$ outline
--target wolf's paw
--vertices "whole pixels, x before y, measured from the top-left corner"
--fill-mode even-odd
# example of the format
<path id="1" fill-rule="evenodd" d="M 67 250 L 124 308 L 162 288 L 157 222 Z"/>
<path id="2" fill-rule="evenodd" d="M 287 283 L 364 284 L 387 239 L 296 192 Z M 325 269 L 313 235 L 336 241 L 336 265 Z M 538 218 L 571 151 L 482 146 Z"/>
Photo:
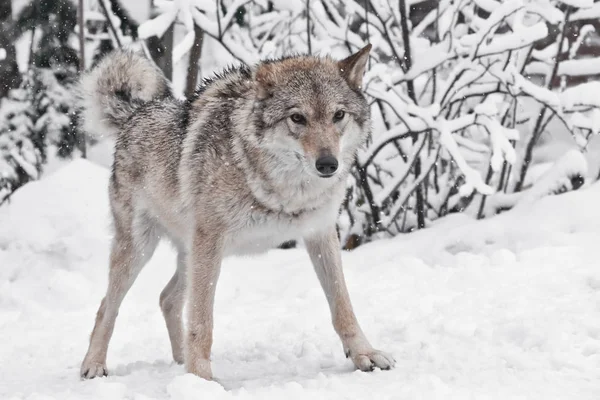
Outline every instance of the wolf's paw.
<path id="1" fill-rule="evenodd" d="M 173 359 L 175 362 L 175 363 L 180 365 L 184 364 L 184 357 L 182 353 L 175 353 L 174 351 L 173 355 Z"/>
<path id="2" fill-rule="evenodd" d="M 186 366 L 187 372 L 191 373 L 199 377 L 209 381 L 213 380 L 210 360 L 206 359 L 199 359 L 192 362 L 188 361 Z"/>
<path id="3" fill-rule="evenodd" d="M 107 368 L 105 363 L 96 362 L 92 362 L 84 360 L 81 367 L 80 374 L 82 379 L 92 379 L 98 377 L 103 377 L 107 376 L 108 372 Z"/>
<path id="4" fill-rule="evenodd" d="M 179 346 L 172 348 L 172 354 L 174 362 L 180 365 L 184 364 L 185 360 L 184 355 L 184 351 L 182 346 Z"/>
<path id="5" fill-rule="evenodd" d="M 352 351 L 347 351 L 346 356 L 347 358 L 351 358 L 356 367 L 362 371 L 372 371 L 376 368 L 383 370 L 389 370 L 395 366 L 395 359 L 390 355 L 379 350 L 371 349 L 370 351 L 353 353 Z"/>

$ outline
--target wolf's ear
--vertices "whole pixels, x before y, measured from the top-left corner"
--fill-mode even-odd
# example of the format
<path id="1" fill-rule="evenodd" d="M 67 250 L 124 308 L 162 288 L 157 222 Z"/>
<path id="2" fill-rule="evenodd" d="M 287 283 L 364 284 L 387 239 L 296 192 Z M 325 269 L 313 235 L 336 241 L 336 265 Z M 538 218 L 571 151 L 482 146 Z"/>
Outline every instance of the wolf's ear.
<path id="1" fill-rule="evenodd" d="M 257 97 L 259 100 L 263 100 L 271 96 L 274 88 L 276 84 L 276 74 L 272 64 L 262 64 L 257 67 L 254 78 L 256 85 L 257 93 Z"/>
<path id="2" fill-rule="evenodd" d="M 352 88 L 356 90 L 360 90 L 362 86 L 362 81 L 372 44 L 369 44 L 356 53 L 351 55 L 345 59 L 338 62 L 338 66 L 342 75 L 350 86 Z"/>

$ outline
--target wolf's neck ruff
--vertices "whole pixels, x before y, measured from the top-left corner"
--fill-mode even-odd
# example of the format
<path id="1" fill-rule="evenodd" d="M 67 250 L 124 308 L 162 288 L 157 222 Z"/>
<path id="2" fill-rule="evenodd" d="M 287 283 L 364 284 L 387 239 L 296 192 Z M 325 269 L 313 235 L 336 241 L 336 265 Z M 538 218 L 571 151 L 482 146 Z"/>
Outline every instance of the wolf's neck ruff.
<path id="1" fill-rule="evenodd" d="M 293 218 L 307 211 L 313 211 L 329 203 L 332 196 L 337 198 L 339 193 L 343 192 L 345 179 L 349 176 L 347 170 L 340 171 L 336 176 L 326 179 L 307 173 L 306 169 L 297 159 L 293 153 L 271 154 L 258 151 L 241 136 L 233 136 L 233 142 L 238 167 L 243 171 L 248 188 L 257 202 L 269 212 L 287 214 Z"/>

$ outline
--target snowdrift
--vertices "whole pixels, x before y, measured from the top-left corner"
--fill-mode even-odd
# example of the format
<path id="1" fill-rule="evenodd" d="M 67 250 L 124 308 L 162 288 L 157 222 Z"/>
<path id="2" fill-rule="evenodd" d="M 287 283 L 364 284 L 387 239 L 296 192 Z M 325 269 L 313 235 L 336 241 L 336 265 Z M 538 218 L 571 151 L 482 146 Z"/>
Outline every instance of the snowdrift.
<path id="1" fill-rule="evenodd" d="M 443 219 L 425 231 L 367 245 L 344 255 L 345 272 L 357 315 L 374 346 L 393 353 L 398 363 L 394 371 L 356 372 L 345 357 L 331 325 L 326 302 L 303 249 L 277 250 L 252 258 L 226 258 L 216 297 L 213 369 L 217 382 L 202 382 L 171 361 L 167 334 L 158 305 L 158 295 L 174 270 L 176 256 L 168 244 L 162 244 L 123 304 L 108 355 L 109 378 L 80 381 L 78 373 L 98 304 L 105 291 L 110 227 L 107 190 L 108 170 L 81 159 L 36 182 L 30 183 L 15 193 L 10 203 L 0 209 L 0 399 L 112 399 L 343 399 L 366 398 L 397 399 L 597 399 L 600 395 L 600 251 L 600 185 L 595 184 L 575 192 L 544 198 L 490 219 L 475 221 L 461 214 Z"/>

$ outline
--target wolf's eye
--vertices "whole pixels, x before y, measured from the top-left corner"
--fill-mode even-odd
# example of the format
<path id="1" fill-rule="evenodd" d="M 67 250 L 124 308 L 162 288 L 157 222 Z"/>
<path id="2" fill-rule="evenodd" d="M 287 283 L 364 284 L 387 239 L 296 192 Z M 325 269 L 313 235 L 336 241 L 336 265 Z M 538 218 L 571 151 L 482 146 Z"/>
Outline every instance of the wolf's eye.
<path id="1" fill-rule="evenodd" d="M 303 115 L 296 113 L 290 116 L 291 121 L 297 124 L 305 125 L 306 123 L 306 119 Z"/>
<path id="2" fill-rule="evenodd" d="M 345 116 L 345 112 L 343 110 L 339 110 L 334 114 L 333 121 L 336 122 L 341 121 L 344 117 Z"/>

